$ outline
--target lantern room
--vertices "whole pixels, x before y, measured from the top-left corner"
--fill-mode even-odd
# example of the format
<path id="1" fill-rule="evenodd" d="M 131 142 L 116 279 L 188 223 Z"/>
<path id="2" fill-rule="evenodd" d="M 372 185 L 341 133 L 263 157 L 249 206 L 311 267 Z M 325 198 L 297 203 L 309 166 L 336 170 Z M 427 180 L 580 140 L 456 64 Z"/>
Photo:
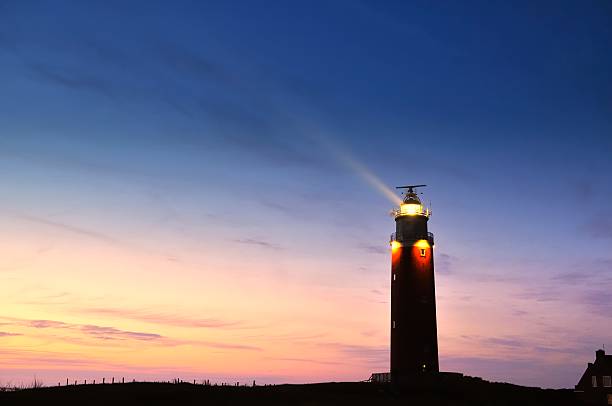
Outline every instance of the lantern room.
<path id="1" fill-rule="evenodd" d="M 416 185 L 408 188 L 407 192 L 405 192 L 403 200 L 399 208 L 394 210 L 393 213 L 396 218 L 402 216 L 419 216 L 430 217 L 431 213 L 430 209 L 423 206 L 417 194 L 414 190 L 414 188 L 422 185 Z"/>

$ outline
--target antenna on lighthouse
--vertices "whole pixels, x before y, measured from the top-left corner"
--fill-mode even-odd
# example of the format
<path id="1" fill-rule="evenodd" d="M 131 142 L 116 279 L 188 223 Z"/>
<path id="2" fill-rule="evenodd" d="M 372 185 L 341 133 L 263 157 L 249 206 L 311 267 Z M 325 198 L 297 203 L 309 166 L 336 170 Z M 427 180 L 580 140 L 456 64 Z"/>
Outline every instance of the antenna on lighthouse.
<path id="1" fill-rule="evenodd" d="M 425 187 L 428 185 L 422 184 L 420 185 L 411 185 L 401 186 L 397 186 L 396 189 L 408 189 L 407 193 L 414 193 L 414 189 L 417 188 L 421 187 Z"/>

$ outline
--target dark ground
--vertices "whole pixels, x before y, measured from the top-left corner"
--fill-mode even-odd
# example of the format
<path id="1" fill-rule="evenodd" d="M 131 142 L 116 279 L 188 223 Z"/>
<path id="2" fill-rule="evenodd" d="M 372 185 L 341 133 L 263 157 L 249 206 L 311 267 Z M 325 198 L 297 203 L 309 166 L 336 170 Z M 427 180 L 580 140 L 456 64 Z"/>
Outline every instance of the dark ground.
<path id="1" fill-rule="evenodd" d="M 387 405 L 552 405 L 558 406 L 579 404 L 574 399 L 573 391 L 568 389 L 558 390 L 546 390 L 501 383 L 491 383 L 475 378 L 462 377 L 451 381 L 432 383 L 399 391 L 386 384 L 362 383 L 333 383 L 245 387 L 219 386 L 208 386 L 185 384 L 143 383 L 82 385 L 63 387 L 54 387 L 24 390 L 18 392 L 0 393 L 0 405 L 104 405 L 108 406 L 131 405 L 250 405 L 366 405 L 370 406 Z"/>

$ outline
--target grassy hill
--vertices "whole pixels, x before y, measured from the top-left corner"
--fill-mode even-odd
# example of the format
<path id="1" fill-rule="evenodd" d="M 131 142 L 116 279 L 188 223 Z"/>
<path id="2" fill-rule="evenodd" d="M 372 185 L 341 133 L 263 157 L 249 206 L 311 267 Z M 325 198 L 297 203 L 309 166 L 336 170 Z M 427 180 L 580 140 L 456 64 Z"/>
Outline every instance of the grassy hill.
<path id="1" fill-rule="evenodd" d="M 358 405 L 471 405 L 577 405 L 572 391 L 568 389 L 558 390 L 546 390 L 501 383 L 492 383 L 475 378 L 463 377 L 450 382 L 440 382 L 428 385 L 421 385 L 399 391 L 386 384 L 362 383 L 332 383 L 246 387 L 193 385 L 189 384 L 144 383 L 83 385 L 29 389 L 16 392 L 0 393 L 0 405 L 105 405 L 109 406 L 130 405 L 307 405 L 339 405 L 343 404 Z"/>

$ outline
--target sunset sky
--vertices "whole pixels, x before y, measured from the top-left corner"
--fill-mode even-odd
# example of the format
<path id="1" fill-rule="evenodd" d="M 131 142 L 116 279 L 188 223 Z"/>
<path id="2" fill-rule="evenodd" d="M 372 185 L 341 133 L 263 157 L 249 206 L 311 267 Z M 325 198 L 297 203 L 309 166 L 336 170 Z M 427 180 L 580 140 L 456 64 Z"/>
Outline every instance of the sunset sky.
<path id="1" fill-rule="evenodd" d="M 436 236 L 435 255 L 440 369 L 520 384 L 549 387 L 573 387 L 598 348 L 612 340 L 612 1 L 375 1 L 290 2 L 218 1 L 146 2 L 0 1 L 0 384 L 30 382 L 36 377 L 48 384 L 78 379 L 203 379 L 265 383 L 361 380 L 388 369 L 390 273 L 389 234 L 394 231 L 393 200 L 384 192 L 402 184 L 425 183 L 423 199 L 433 207 L 430 229 Z"/>

